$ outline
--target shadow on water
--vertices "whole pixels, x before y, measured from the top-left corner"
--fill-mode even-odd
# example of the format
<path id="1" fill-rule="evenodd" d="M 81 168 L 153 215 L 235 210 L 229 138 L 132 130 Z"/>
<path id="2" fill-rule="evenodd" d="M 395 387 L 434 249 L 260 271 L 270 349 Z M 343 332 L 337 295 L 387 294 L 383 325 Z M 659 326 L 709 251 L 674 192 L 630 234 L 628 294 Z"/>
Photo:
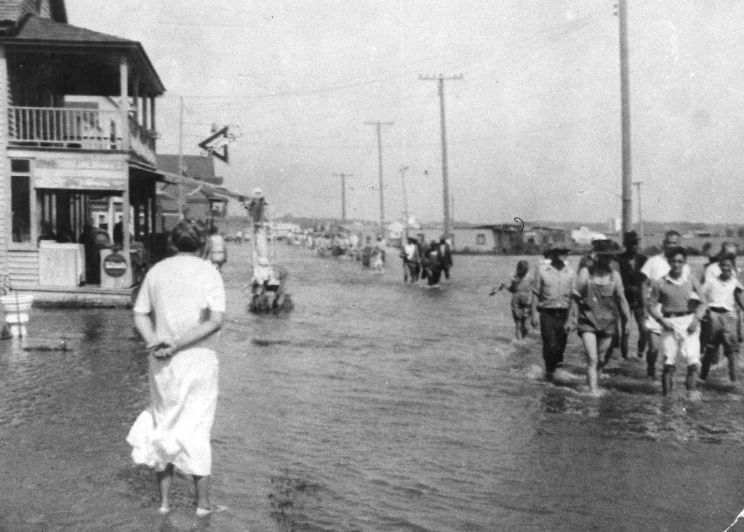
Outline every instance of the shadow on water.
<path id="1" fill-rule="evenodd" d="M 280 528 L 281 532 L 289 532 L 301 529 L 307 519 L 304 510 L 305 501 L 309 498 L 314 498 L 316 502 L 320 500 L 319 493 L 321 486 L 290 474 L 289 470 L 285 469 L 281 474 L 274 475 L 270 478 L 271 492 L 268 496 L 271 508 L 270 515 Z"/>

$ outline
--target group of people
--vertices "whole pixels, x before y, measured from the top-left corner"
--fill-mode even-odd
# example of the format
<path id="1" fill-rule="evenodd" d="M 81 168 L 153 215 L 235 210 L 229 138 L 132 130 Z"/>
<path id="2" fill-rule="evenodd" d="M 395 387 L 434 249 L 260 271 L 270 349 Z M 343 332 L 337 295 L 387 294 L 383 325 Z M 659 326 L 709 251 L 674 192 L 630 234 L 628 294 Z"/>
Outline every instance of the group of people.
<path id="1" fill-rule="evenodd" d="M 612 240 L 594 240 L 591 254 L 582 258 L 577 272 L 567 264 L 568 248 L 555 244 L 546 250 L 544 262 L 532 270 L 526 261 L 520 261 L 510 282 L 492 290 L 492 294 L 505 287 L 512 293 L 511 306 L 517 339 L 527 335 L 528 323 L 540 330 L 546 375 L 549 380 L 562 365 L 569 332 L 575 330 L 581 338 L 586 356 L 587 385 L 591 394 L 599 394 L 598 374 L 619 346 L 623 358 L 629 358 L 629 323 L 634 320 L 638 329 L 637 357 L 646 359 L 646 375 L 655 380 L 658 358 L 662 361 L 661 383 L 664 396 L 671 393 L 678 359 L 683 358 L 686 367 L 685 382 L 688 391 L 695 390 L 698 378 L 706 379 L 711 366 L 717 362 L 721 349 L 728 362 L 730 381 L 736 381 L 736 360 L 742 335 L 741 319 L 744 303 L 736 265 L 736 246 L 731 242 L 724 242 L 718 255 L 710 257 L 700 278 L 695 277 L 687 263 L 688 251 L 681 243 L 681 234 L 673 230 L 666 232 L 660 253 L 647 257 L 639 252 L 640 240 L 635 232 L 624 233 L 623 250 Z"/>
<path id="2" fill-rule="evenodd" d="M 437 286 L 443 274 L 446 280 L 450 278 L 450 270 L 453 265 L 451 246 L 444 235 L 438 240 L 432 240 L 428 245 L 423 238 L 419 240 L 408 237 L 402 247 L 400 255 L 403 261 L 404 282 L 414 283 L 420 279 L 426 280 L 428 286 Z"/>

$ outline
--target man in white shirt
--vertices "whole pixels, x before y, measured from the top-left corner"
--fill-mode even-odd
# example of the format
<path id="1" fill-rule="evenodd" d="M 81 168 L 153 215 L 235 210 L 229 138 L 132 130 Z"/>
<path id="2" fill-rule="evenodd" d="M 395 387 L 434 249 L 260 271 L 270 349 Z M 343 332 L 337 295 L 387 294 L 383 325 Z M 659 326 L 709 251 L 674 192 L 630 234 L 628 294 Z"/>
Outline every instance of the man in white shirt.
<path id="1" fill-rule="evenodd" d="M 723 345 L 724 353 L 729 363 L 729 377 L 732 382 L 736 382 L 736 357 L 739 351 L 739 341 L 737 307 L 744 309 L 742 298 L 743 287 L 734 274 L 735 264 L 735 254 L 726 254 L 721 257 L 717 264 L 720 272 L 717 276 L 707 276 L 702 291 L 709 308 L 709 322 L 700 375 L 701 379 L 706 379 L 711 365 L 716 358 L 719 347 Z"/>
<path id="2" fill-rule="evenodd" d="M 662 245 L 662 252 L 656 255 L 649 257 L 642 268 L 641 273 L 645 276 L 644 297 L 647 297 L 650 289 L 651 283 L 659 280 L 669 273 L 670 266 L 666 256 L 666 252 L 671 249 L 678 248 L 681 244 L 681 234 L 673 229 L 666 232 Z M 645 325 L 647 337 L 647 351 L 646 355 L 647 365 L 647 376 L 655 379 L 656 373 L 656 362 L 658 355 L 662 330 L 660 325 L 656 320 L 649 316 L 646 320 Z M 682 273 L 683 278 L 691 274 L 689 266 L 685 263 Z"/>

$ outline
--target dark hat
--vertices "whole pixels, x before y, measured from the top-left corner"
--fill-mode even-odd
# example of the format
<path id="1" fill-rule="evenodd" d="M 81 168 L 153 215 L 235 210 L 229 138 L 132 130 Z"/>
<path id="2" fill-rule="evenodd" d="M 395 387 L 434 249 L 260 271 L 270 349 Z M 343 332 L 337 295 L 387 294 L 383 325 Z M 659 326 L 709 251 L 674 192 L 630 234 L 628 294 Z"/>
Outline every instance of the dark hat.
<path id="1" fill-rule="evenodd" d="M 569 252 L 571 250 L 563 244 L 555 243 L 549 243 L 545 250 L 546 257 L 555 254 L 564 254 Z"/>
<path id="2" fill-rule="evenodd" d="M 637 244 L 641 241 L 636 231 L 629 231 L 624 234 L 623 241 L 625 245 L 633 244 Z"/>
<path id="3" fill-rule="evenodd" d="M 597 240 L 592 240 L 592 253 L 599 255 L 615 255 L 619 253 L 619 249 L 615 242 L 609 239 L 601 239 Z"/>

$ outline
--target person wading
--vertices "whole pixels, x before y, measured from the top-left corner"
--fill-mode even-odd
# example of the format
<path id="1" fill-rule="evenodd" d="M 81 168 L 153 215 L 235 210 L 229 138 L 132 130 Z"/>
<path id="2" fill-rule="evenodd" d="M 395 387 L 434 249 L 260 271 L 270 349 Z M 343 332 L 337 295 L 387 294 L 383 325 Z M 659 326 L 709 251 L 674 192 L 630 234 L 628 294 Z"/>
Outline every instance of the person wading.
<path id="1" fill-rule="evenodd" d="M 532 303 L 532 326 L 540 329 L 543 346 L 543 356 L 547 380 L 551 380 L 556 369 L 562 365 L 568 335 L 565 327 L 567 322 L 572 290 L 576 275 L 574 271 L 566 263 L 569 249 L 560 245 L 553 245 L 547 251 L 550 263 L 539 267 L 535 276 L 533 291 L 535 296 Z"/>
<path id="2" fill-rule="evenodd" d="M 647 310 L 650 316 L 662 329 L 660 340 L 660 349 L 664 364 L 662 376 L 662 391 L 664 395 L 670 394 L 673 386 L 673 377 L 678 354 L 684 358 L 687 366 L 686 387 L 691 393 L 695 388 L 697 375 L 700 364 L 700 350 L 699 325 L 707 307 L 700 299 L 701 290 L 698 281 L 691 275 L 685 273 L 687 250 L 682 247 L 667 248 L 667 253 L 670 269 L 661 279 L 653 282 L 647 305 Z"/>

